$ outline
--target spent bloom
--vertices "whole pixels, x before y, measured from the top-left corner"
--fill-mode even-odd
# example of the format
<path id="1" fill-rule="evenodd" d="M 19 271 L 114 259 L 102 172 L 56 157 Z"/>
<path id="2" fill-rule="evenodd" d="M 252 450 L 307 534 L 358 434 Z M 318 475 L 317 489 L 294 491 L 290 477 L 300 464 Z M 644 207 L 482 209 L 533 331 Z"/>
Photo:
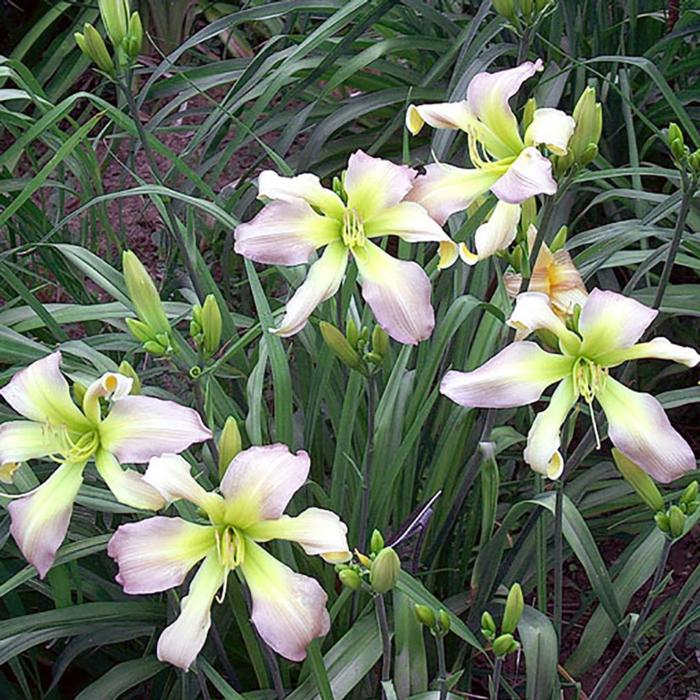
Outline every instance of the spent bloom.
<path id="1" fill-rule="evenodd" d="M 509 244 L 513 239 L 521 211 L 521 203 L 538 194 L 553 195 L 558 187 L 552 175 L 552 162 L 537 149 L 542 144 L 554 155 L 565 156 L 575 125 L 574 119 L 560 110 L 549 108 L 535 109 L 530 122 L 522 136 L 509 102 L 525 81 L 543 69 L 542 61 L 525 62 L 514 68 L 491 73 L 479 73 L 469 82 L 465 101 L 408 106 L 406 124 L 411 133 L 417 134 L 425 123 L 436 128 L 458 129 L 467 133 L 470 159 L 473 167 L 467 169 L 441 163 L 428 164 L 425 174 L 417 178 L 408 199 L 422 204 L 439 224 L 443 224 L 452 213 L 466 209 L 475 200 L 490 190 L 499 200 L 489 221 L 477 237 L 477 253 L 467 257 L 466 261 L 472 263 L 488 254 L 488 247 L 497 250 Z M 487 245 L 488 237 L 498 237 L 501 243 Z"/>
<path id="2" fill-rule="evenodd" d="M 17 373 L 0 392 L 7 403 L 25 419 L 0 424 L 0 466 L 7 477 L 20 462 L 47 457 L 60 465 L 40 487 L 8 504 L 12 522 L 10 531 L 23 554 L 37 569 L 42 579 L 52 566 L 56 552 L 66 535 L 74 501 L 82 483 L 84 469 L 89 460 L 94 460 L 97 471 L 118 500 L 131 507 L 155 510 L 164 505 L 164 500 L 157 490 L 144 481 L 138 471 L 122 468 L 121 463 L 144 463 L 163 452 L 181 452 L 194 443 L 208 439 L 211 435 L 195 411 L 172 402 L 144 396 L 129 396 L 133 379 L 117 373 L 106 373 L 86 388 L 80 409 L 73 401 L 68 383 L 60 371 L 61 352 L 54 352 Z M 107 415 L 103 416 L 103 402 L 110 402 Z"/>
<path id="3" fill-rule="evenodd" d="M 182 599 L 180 616 L 159 636 L 157 658 L 187 670 L 204 645 L 211 622 L 211 607 L 218 591 L 225 586 L 230 572 L 235 569 L 246 583 L 252 598 L 252 621 L 261 637 L 274 651 L 291 660 L 299 661 L 305 658 L 308 643 L 328 633 L 330 622 L 326 608 L 327 596 L 316 580 L 294 572 L 269 553 L 259 544 L 277 539 L 298 542 L 307 554 L 321 556 L 329 562 L 342 562 L 350 558 L 346 537 L 347 528 L 333 512 L 311 507 L 294 518 L 283 514 L 293 495 L 307 480 L 310 464 L 307 452 L 292 453 L 284 444 L 252 447 L 237 454 L 228 466 L 220 485 L 220 494 L 206 491 L 190 474 L 190 465 L 178 455 L 164 455 L 151 461 L 143 478 L 169 501 L 185 499 L 195 504 L 206 517 L 206 522 L 190 522 L 178 517 L 157 516 L 120 526 L 108 544 L 108 554 L 119 564 L 117 579 L 127 594 L 143 594 L 163 591 L 180 585 L 193 567 L 202 562 L 190 584 L 188 595 Z"/>
<path id="4" fill-rule="evenodd" d="M 548 386 L 558 381 L 547 408 L 537 415 L 529 432 L 524 457 L 532 469 L 554 479 L 560 477 L 564 464 L 559 450 L 561 426 L 580 396 L 587 402 L 592 417 L 594 399 L 600 404 L 607 418 L 609 438 L 617 448 L 658 481 L 666 483 L 695 468 L 694 454 L 688 444 L 671 425 L 660 403 L 650 394 L 633 391 L 608 374 L 609 370 L 629 360 L 648 358 L 667 359 L 693 368 L 700 360 L 700 354 L 691 348 L 676 345 L 661 337 L 642 343 L 637 342 L 659 312 L 614 292 L 594 289 L 582 306 L 577 331 L 570 330 L 554 312 L 546 295 L 536 292 L 527 292 L 519 295 L 509 322 L 511 326 L 529 333 L 544 330 L 554 333 L 558 341 L 560 353 L 547 352 L 531 341 L 513 342 L 483 365 L 472 372 L 449 371 L 442 380 L 441 392 L 457 403 L 468 407 L 499 408 L 524 406 L 536 402 Z"/>
<path id="5" fill-rule="evenodd" d="M 343 196 L 323 187 L 315 175 L 307 173 L 292 177 L 282 177 L 272 171 L 264 171 L 259 178 L 259 197 L 270 200 L 252 221 L 238 226 L 235 232 L 235 251 L 256 262 L 268 264 L 296 265 L 308 262 L 317 249 L 326 246 L 319 259 L 311 265 L 306 279 L 287 304 L 286 313 L 276 333 L 283 337 L 294 335 L 303 328 L 314 309 L 337 292 L 344 277 L 349 259 L 354 259 L 359 272 L 362 294 L 382 328 L 393 338 L 402 343 L 416 344 L 430 336 L 434 326 L 434 315 L 430 300 L 431 286 L 428 276 L 418 264 L 393 258 L 372 240 L 392 234 L 410 243 L 451 240 L 419 203 L 405 201 L 417 175 L 416 171 L 366 154 L 360 150 L 350 156 L 342 184 Z"/>

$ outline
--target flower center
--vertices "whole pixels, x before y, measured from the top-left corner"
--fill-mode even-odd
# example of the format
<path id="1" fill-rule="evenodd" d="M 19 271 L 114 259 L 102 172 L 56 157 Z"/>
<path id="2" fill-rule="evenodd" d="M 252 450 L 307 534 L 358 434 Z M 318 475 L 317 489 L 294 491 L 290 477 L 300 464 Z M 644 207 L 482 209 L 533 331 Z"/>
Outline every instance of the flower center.
<path id="1" fill-rule="evenodd" d="M 57 442 L 59 446 L 57 454 L 52 456 L 53 460 L 61 463 L 66 462 L 85 462 L 92 457 L 99 447 L 100 442 L 99 437 L 99 432 L 96 430 L 90 430 L 82 434 L 76 439 L 72 438 L 65 426 L 56 427 L 49 424 L 46 429 Z"/>
<path id="2" fill-rule="evenodd" d="M 364 247 L 366 240 L 363 223 L 357 211 L 353 208 L 346 208 L 344 213 L 342 237 L 343 243 L 349 248 L 360 247 Z"/>
<path id="3" fill-rule="evenodd" d="M 227 570 L 233 570 L 243 563 L 245 558 L 245 542 L 241 533 L 235 527 L 227 526 L 220 530 L 216 530 L 217 546 L 220 561 L 223 567 Z"/>
<path id="4" fill-rule="evenodd" d="M 579 395 L 590 405 L 599 391 L 604 388 L 608 375 L 608 369 L 601 367 L 592 361 L 584 357 L 580 357 L 576 362 L 573 369 L 573 376 L 574 388 Z"/>

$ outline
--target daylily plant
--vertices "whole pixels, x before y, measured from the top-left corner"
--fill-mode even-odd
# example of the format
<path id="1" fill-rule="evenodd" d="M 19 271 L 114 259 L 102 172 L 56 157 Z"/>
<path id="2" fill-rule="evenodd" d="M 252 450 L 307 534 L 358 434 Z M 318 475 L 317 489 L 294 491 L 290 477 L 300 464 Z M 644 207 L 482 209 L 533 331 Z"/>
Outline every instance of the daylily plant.
<path id="1" fill-rule="evenodd" d="M 121 463 L 145 463 L 154 456 L 167 452 L 181 452 L 192 444 L 210 438 L 211 434 L 195 411 L 172 402 L 144 396 L 129 396 L 133 379 L 116 373 L 107 373 L 92 383 L 85 391 L 81 409 L 73 402 L 68 383 L 60 371 L 61 352 L 54 352 L 17 373 L 0 393 L 10 406 L 27 420 L 8 421 L 0 426 L 0 464 L 7 476 L 21 462 L 46 456 L 60 465 L 39 488 L 10 502 L 8 506 L 12 521 L 10 531 L 26 559 L 35 566 L 42 579 L 53 564 L 56 553 L 67 532 L 74 502 L 83 480 L 83 471 L 89 460 L 93 459 L 99 474 L 119 501 L 135 508 L 155 510 L 164 505 L 164 500 L 158 491 L 143 480 L 138 471 L 121 468 Z M 103 418 L 102 402 L 111 402 L 108 414 Z"/>
<path id="2" fill-rule="evenodd" d="M 465 169 L 442 163 L 426 165 L 426 173 L 417 178 L 408 199 L 420 203 L 438 223 L 443 224 L 452 213 L 466 209 L 474 200 L 490 190 L 500 200 L 486 226 L 477 237 L 477 252 L 465 259 L 471 263 L 486 256 L 489 248 L 497 250 L 505 246 L 520 217 L 520 204 L 531 197 L 541 194 L 552 195 L 557 191 L 557 184 L 552 175 L 552 162 L 536 148 L 544 144 L 553 155 L 564 156 L 575 127 L 574 118 L 557 109 L 549 108 L 535 109 L 530 123 L 521 137 L 517 120 L 508 103 L 525 81 L 543 69 L 542 61 L 525 62 L 514 68 L 491 73 L 479 73 L 469 82 L 465 101 L 409 106 L 406 116 L 406 126 L 415 136 L 426 123 L 436 128 L 458 129 L 466 132 L 472 169 Z M 498 246 L 488 240 L 488 234 L 501 238 Z"/>
<path id="3" fill-rule="evenodd" d="M 310 267 L 307 278 L 287 304 L 286 313 L 275 333 L 283 337 L 294 335 L 303 328 L 314 309 L 337 292 L 344 277 L 350 256 L 355 260 L 359 272 L 363 296 L 383 329 L 393 338 L 402 343 L 416 344 L 430 336 L 434 326 L 434 313 L 430 302 L 431 284 L 424 270 L 414 262 L 398 260 L 387 253 L 372 240 L 380 237 L 394 235 L 410 243 L 451 240 L 419 203 L 405 201 L 417 175 L 416 171 L 358 151 L 350 156 L 342 184 L 342 196 L 322 186 L 317 176 L 307 173 L 292 177 L 282 177 L 272 171 L 263 171 L 259 178 L 259 197 L 270 201 L 252 221 L 238 226 L 235 232 L 235 251 L 256 262 L 268 264 L 296 265 L 308 262 L 318 248 L 325 246 L 324 252 Z"/>
<path id="4" fill-rule="evenodd" d="M 592 418 L 594 399 L 601 405 L 608 422 L 608 434 L 613 444 L 630 459 L 660 482 L 666 483 L 697 467 L 690 445 L 671 425 L 660 403 L 651 394 L 634 392 L 609 375 L 609 370 L 629 360 L 647 358 L 667 359 L 693 368 L 700 360 L 700 355 L 694 349 L 673 344 L 665 338 L 658 337 L 648 342 L 637 343 L 658 312 L 620 294 L 594 289 L 583 306 L 576 331 L 572 330 L 553 312 L 546 294 L 527 292 L 519 295 L 509 322 L 511 326 L 531 333 L 545 329 L 557 337 L 560 353 L 547 352 L 531 341 L 513 342 L 482 366 L 471 372 L 449 371 L 442 380 L 441 392 L 462 406 L 485 408 L 502 408 L 522 406 L 536 402 L 550 384 L 559 382 L 546 409 L 537 415 L 529 432 L 524 457 L 532 469 L 553 479 L 560 478 L 565 462 L 559 450 L 561 426 L 580 396 L 587 402 Z"/>
<path id="5" fill-rule="evenodd" d="M 290 660 L 299 661 L 305 658 L 307 646 L 314 638 L 324 636 L 329 630 L 330 620 L 326 609 L 327 595 L 314 579 L 294 572 L 266 551 L 259 543 L 280 539 L 299 543 L 308 555 L 319 555 L 329 562 L 337 563 L 350 559 L 346 537 L 347 528 L 333 512 L 310 507 L 294 518 L 283 514 L 294 493 L 305 483 L 311 463 L 306 452 L 291 453 L 284 444 L 252 447 L 236 455 L 227 468 L 220 485 L 221 494 L 206 491 L 190 474 L 190 464 L 175 454 L 152 459 L 143 478 L 168 500 L 185 499 L 195 504 L 206 517 L 206 522 L 190 522 L 178 517 L 159 516 L 120 526 L 108 544 L 108 554 L 117 561 L 119 568 L 117 579 L 127 594 L 143 594 L 163 591 L 182 584 L 190 569 L 202 561 L 190 585 L 188 595 L 182 599 L 180 616 L 159 636 L 157 658 L 187 670 L 203 647 L 211 622 L 211 607 L 218 590 L 225 586 L 230 572 L 235 569 L 248 586 L 252 600 L 252 620 L 259 634 L 272 649 Z"/>

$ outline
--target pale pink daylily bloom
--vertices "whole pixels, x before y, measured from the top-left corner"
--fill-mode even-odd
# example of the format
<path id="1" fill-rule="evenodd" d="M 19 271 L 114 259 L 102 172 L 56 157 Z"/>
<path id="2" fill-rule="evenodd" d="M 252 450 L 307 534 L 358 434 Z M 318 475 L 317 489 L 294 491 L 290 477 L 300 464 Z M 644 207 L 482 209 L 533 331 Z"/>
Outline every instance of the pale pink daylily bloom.
<path id="1" fill-rule="evenodd" d="M 8 506 L 12 521 L 10 531 L 26 559 L 35 566 L 42 579 L 52 566 L 58 549 L 66 535 L 75 498 L 82 483 L 84 469 L 89 460 L 94 460 L 98 472 L 117 499 L 126 505 L 142 509 L 156 510 L 164 505 L 164 500 L 158 491 L 143 480 L 138 471 L 122 468 L 121 462 L 142 463 L 164 452 L 179 452 L 212 436 L 196 412 L 173 402 L 142 396 L 129 396 L 133 380 L 117 373 L 107 373 L 92 383 L 85 393 L 81 409 L 72 400 L 69 385 L 60 370 L 61 354 L 56 352 L 19 371 L 0 393 L 10 406 L 26 419 L 0 424 L 0 469 L 10 473 L 14 465 L 28 460 L 48 457 L 60 465 L 47 481 L 33 491 L 10 502 Z M 103 418 L 100 400 L 110 402 L 110 409 Z"/>
<path id="2" fill-rule="evenodd" d="M 561 475 L 565 463 L 559 450 L 561 426 L 580 396 L 587 402 L 592 416 L 594 399 L 600 404 L 607 418 L 609 438 L 614 445 L 658 481 L 666 483 L 697 467 L 691 447 L 671 425 L 660 403 L 649 394 L 632 391 L 608 374 L 610 369 L 632 359 L 653 358 L 666 359 L 691 367 L 700 363 L 700 354 L 694 349 L 673 344 L 665 338 L 656 338 L 648 342 L 638 342 L 658 312 L 620 294 L 594 289 L 583 304 L 577 331 L 571 330 L 553 310 L 547 295 L 537 292 L 525 292 L 517 297 L 509 325 L 528 334 L 540 330 L 550 331 L 558 339 L 559 353 L 544 352 L 534 341 L 513 342 L 485 364 L 471 372 L 449 371 L 442 380 L 441 392 L 457 403 L 468 407 L 491 408 L 517 407 L 536 402 L 549 385 L 559 382 L 546 409 L 537 415 L 529 432 L 524 457 L 532 469 L 554 479 Z"/>
<path id="3" fill-rule="evenodd" d="M 267 552 L 260 544 L 276 539 L 297 542 L 308 555 L 319 555 L 328 562 L 337 563 L 350 559 L 346 536 L 347 528 L 333 512 L 310 507 L 294 518 L 283 514 L 293 495 L 306 481 L 310 465 L 308 454 L 302 451 L 294 454 L 282 443 L 246 449 L 232 460 L 222 480 L 219 493 L 206 491 L 191 475 L 189 463 L 177 455 L 166 455 L 152 459 L 144 477 L 168 502 L 184 498 L 197 505 L 206 516 L 206 521 L 193 523 L 177 517 L 156 517 L 120 526 L 109 542 L 108 553 L 119 565 L 117 580 L 128 594 L 154 593 L 180 585 L 193 567 L 203 561 L 189 587 L 188 595 L 182 599 L 180 616 L 163 631 L 157 646 L 158 659 L 188 670 L 204 645 L 211 622 L 211 607 L 218 591 L 225 586 L 230 571 L 238 569 L 250 591 L 252 602 L 252 621 L 263 640 L 276 652 L 293 661 L 304 660 L 309 642 L 328 633 L 330 622 L 326 607 L 327 595 L 314 579 L 294 572 Z"/>
<path id="4" fill-rule="evenodd" d="M 465 101 L 409 106 L 405 122 L 411 133 L 417 134 L 426 123 L 436 128 L 458 129 L 467 133 L 472 168 L 466 169 L 440 163 L 427 165 L 425 174 L 418 177 L 407 198 L 423 205 L 438 223 L 443 224 L 451 214 L 465 209 L 478 198 L 490 190 L 502 202 L 515 206 L 536 195 L 553 195 L 558 187 L 552 175 L 552 162 L 539 151 L 538 146 L 545 146 L 553 155 L 565 155 L 575 126 L 574 119 L 560 110 L 549 108 L 536 109 L 531 123 L 522 136 L 509 102 L 525 81 L 543 69 L 542 60 L 528 61 L 514 68 L 491 73 L 479 73 L 470 81 Z M 501 248 L 491 245 L 494 250 Z"/>
<path id="5" fill-rule="evenodd" d="M 283 337 L 294 335 L 304 327 L 314 309 L 337 292 L 344 278 L 349 259 L 353 258 L 358 268 L 363 297 L 371 308 L 378 322 L 393 339 L 406 344 L 416 344 L 430 336 L 434 326 L 430 280 L 417 263 L 395 259 L 372 240 L 393 235 L 409 243 L 450 241 L 449 237 L 419 203 L 404 201 L 417 175 L 416 171 L 366 154 L 360 150 L 350 156 L 343 182 L 344 198 L 323 187 L 316 176 L 308 173 L 292 177 L 282 177 L 271 171 L 264 171 L 259 178 L 259 197 L 269 201 L 254 219 L 237 227 L 235 233 L 235 251 L 256 262 L 268 264 L 296 265 L 308 262 L 319 248 L 326 248 L 311 266 L 306 279 L 287 304 L 285 316 L 274 332 Z"/>

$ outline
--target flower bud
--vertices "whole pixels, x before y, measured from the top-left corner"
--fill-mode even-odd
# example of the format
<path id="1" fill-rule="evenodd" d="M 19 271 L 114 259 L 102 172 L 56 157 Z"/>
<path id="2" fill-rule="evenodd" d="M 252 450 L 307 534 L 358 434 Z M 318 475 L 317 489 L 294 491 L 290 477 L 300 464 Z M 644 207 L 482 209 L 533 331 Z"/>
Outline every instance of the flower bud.
<path id="1" fill-rule="evenodd" d="M 115 48 L 121 44 L 127 34 L 128 28 L 128 12 L 129 14 L 128 0 L 98 0 L 100 14 L 106 30 L 111 42 Z"/>
<path id="2" fill-rule="evenodd" d="M 167 348 L 162 346 L 158 341 L 150 340 L 143 343 L 143 349 L 147 352 L 155 356 L 159 357 L 163 356 L 167 354 Z"/>
<path id="3" fill-rule="evenodd" d="M 680 497 L 680 502 L 688 505 L 697 499 L 698 492 L 698 486 L 699 486 L 697 481 L 693 481 L 686 487 Z"/>
<path id="4" fill-rule="evenodd" d="M 663 512 L 657 512 L 654 517 L 657 527 L 663 532 L 667 534 L 670 532 L 670 525 L 669 518 L 667 514 Z"/>
<path id="5" fill-rule="evenodd" d="M 339 579 L 343 585 L 351 590 L 355 591 L 359 589 L 361 585 L 361 579 L 358 573 L 352 569 L 348 568 L 338 573 Z"/>
<path id="6" fill-rule="evenodd" d="M 78 382 L 74 382 L 72 386 L 72 391 L 73 397 L 78 404 L 82 406 L 87 389 L 82 383 Z"/>
<path id="7" fill-rule="evenodd" d="M 118 373 L 132 379 L 132 384 L 129 393 L 132 395 L 136 395 L 140 393 L 141 389 L 141 381 L 136 371 L 128 361 L 123 360 L 118 367 Z"/>
<path id="8" fill-rule="evenodd" d="M 515 8 L 513 0 L 493 0 L 492 4 L 495 11 L 500 15 L 509 21 L 513 21 L 515 14 Z"/>
<path id="9" fill-rule="evenodd" d="M 532 14 L 534 8 L 534 4 L 533 0 L 519 0 L 520 9 L 521 13 L 524 17 L 529 19 Z"/>
<path id="10" fill-rule="evenodd" d="M 378 554 L 384 547 L 384 539 L 379 530 L 375 529 L 371 535 L 370 544 L 370 551 L 374 554 Z"/>
<path id="11" fill-rule="evenodd" d="M 596 100 L 595 88 L 589 86 L 582 93 L 573 111 L 573 116 L 575 123 L 574 131 L 568 146 L 568 153 L 559 159 L 560 169 L 565 169 L 569 167 L 575 162 L 582 167 L 593 161 L 598 154 L 598 145 L 602 130 L 602 106 Z"/>
<path id="12" fill-rule="evenodd" d="M 203 337 L 203 349 L 209 356 L 218 350 L 220 344 L 222 332 L 222 316 L 214 295 L 209 294 L 206 298 L 201 310 L 201 322 Z"/>
<path id="13" fill-rule="evenodd" d="M 554 253 L 564 248 L 565 247 L 568 235 L 568 228 L 566 225 L 562 225 L 552 241 L 550 248 L 551 252 Z"/>
<path id="14" fill-rule="evenodd" d="M 341 332 L 332 324 L 322 321 L 319 325 L 323 338 L 326 344 L 343 363 L 350 368 L 361 371 L 364 369 L 361 358 Z"/>
<path id="15" fill-rule="evenodd" d="M 664 500 L 658 488 L 649 475 L 625 455 L 616 448 L 612 448 L 612 452 L 613 458 L 617 467 L 625 479 L 647 505 L 654 511 L 663 511 L 664 507 Z"/>
<path id="16" fill-rule="evenodd" d="M 138 12 L 133 12 L 129 20 L 127 35 L 125 41 L 125 49 L 130 59 L 135 62 L 141 51 L 144 33 L 142 23 Z"/>
<path id="17" fill-rule="evenodd" d="M 492 640 L 495 636 L 497 629 L 495 621 L 492 616 L 488 611 L 483 611 L 481 618 L 481 631 L 484 637 L 490 640 Z"/>
<path id="18" fill-rule="evenodd" d="M 361 565 L 367 569 L 369 569 L 372 565 L 372 560 L 368 557 L 362 553 L 355 549 L 355 556 Z"/>
<path id="19" fill-rule="evenodd" d="M 434 628 L 436 621 L 435 614 L 431 608 L 422 604 L 415 604 L 414 608 L 416 616 L 419 622 L 429 628 Z"/>
<path id="20" fill-rule="evenodd" d="M 136 339 L 142 343 L 153 340 L 155 336 L 149 327 L 141 321 L 130 318 L 126 318 L 125 321 L 129 330 Z"/>
<path id="21" fill-rule="evenodd" d="M 669 528 L 671 537 L 675 539 L 683 535 L 685 524 L 686 516 L 678 506 L 672 505 L 668 511 Z"/>
<path id="22" fill-rule="evenodd" d="M 525 104 L 523 109 L 522 124 L 522 129 L 523 133 L 527 131 L 527 129 L 532 122 L 534 117 L 534 113 L 537 109 L 537 105 L 536 101 L 534 97 L 530 97 Z"/>
<path id="23" fill-rule="evenodd" d="M 524 601 L 521 587 L 518 583 L 514 583 L 511 587 L 507 598 L 501 628 L 502 632 L 511 634 L 514 633 L 522 615 L 524 608 Z"/>
<path id="24" fill-rule="evenodd" d="M 132 251 L 125 251 L 123 255 L 123 271 L 129 295 L 139 319 L 150 328 L 153 334 L 163 333 L 168 334 L 170 330 L 170 325 L 158 292 L 153 281 L 143 265 Z"/>
<path id="25" fill-rule="evenodd" d="M 378 325 L 376 325 L 373 330 L 372 335 L 372 352 L 377 354 L 382 358 L 386 355 L 390 347 L 390 342 L 387 333 Z"/>
<path id="26" fill-rule="evenodd" d="M 494 653 L 497 657 L 501 657 L 518 649 L 519 645 L 510 633 L 505 633 L 496 638 L 493 642 L 492 646 Z"/>
<path id="27" fill-rule="evenodd" d="M 451 625 L 450 618 L 448 614 L 444 609 L 439 609 L 437 617 L 437 623 L 439 628 L 441 632 L 445 633 L 449 632 Z"/>
<path id="28" fill-rule="evenodd" d="M 359 336 L 359 331 L 357 326 L 355 322 L 351 319 L 349 319 L 346 324 L 346 334 L 347 340 L 353 349 L 356 347 Z"/>
<path id="29" fill-rule="evenodd" d="M 85 52 L 100 69 L 111 76 L 115 76 L 115 68 L 112 59 L 102 38 L 95 28 L 91 24 L 85 23 L 83 30 L 83 43 L 77 42 L 81 49 L 85 48 Z"/>
<path id="30" fill-rule="evenodd" d="M 684 137 L 682 132 L 679 126 L 675 122 L 670 122 L 667 131 L 667 136 L 669 144 L 674 141 L 679 141 L 682 145 L 684 142 Z"/>
<path id="31" fill-rule="evenodd" d="M 380 594 L 384 594 L 393 589 L 396 583 L 401 567 L 400 559 L 394 550 L 390 547 L 384 547 L 378 554 L 371 564 L 370 573 L 370 583 L 374 591 Z"/>
<path id="32" fill-rule="evenodd" d="M 242 441 L 237 422 L 233 416 L 229 416 L 225 422 L 219 438 L 217 446 L 219 455 L 218 460 L 218 467 L 219 477 L 222 478 L 231 462 L 234 458 L 242 449 Z"/>

